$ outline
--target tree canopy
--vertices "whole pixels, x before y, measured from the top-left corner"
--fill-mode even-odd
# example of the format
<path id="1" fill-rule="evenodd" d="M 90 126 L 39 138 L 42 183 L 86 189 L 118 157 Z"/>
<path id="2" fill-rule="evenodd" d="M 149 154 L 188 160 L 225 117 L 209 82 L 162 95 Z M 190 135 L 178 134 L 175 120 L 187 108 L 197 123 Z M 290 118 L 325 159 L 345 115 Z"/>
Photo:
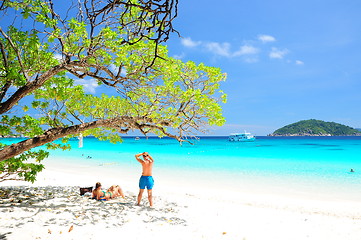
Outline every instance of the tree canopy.
<path id="1" fill-rule="evenodd" d="M 218 68 L 210 67 L 192 62 L 185 62 L 168 56 L 167 47 L 163 44 L 174 30 L 172 23 L 177 14 L 177 0 L 111 0 L 107 1 L 95 0 L 61 1 L 20 0 L 5 0 L 0 7 L 0 122 L 0 136 L 25 136 L 26 140 L 9 145 L 0 144 L 0 180 L 15 179 L 34 181 L 37 172 L 41 171 L 43 167 L 41 161 L 49 155 L 47 151 L 33 149 L 38 146 L 46 145 L 48 149 L 68 149 L 67 139 L 81 134 L 85 136 L 92 135 L 101 140 L 109 140 L 115 143 L 121 141 L 121 135 L 136 130 L 144 134 L 152 133 L 161 137 L 168 136 L 183 142 L 184 137 L 206 130 L 207 125 L 221 125 L 225 122 L 220 104 L 226 101 L 226 96 L 220 89 L 220 82 L 225 80 L 225 74 Z M 95 82 L 104 89 L 102 94 L 88 94 L 82 85 L 76 84 L 77 78 Z M 53 143 L 61 137 L 62 144 Z M 70 6 L 63 6 L 67 1 Z"/>

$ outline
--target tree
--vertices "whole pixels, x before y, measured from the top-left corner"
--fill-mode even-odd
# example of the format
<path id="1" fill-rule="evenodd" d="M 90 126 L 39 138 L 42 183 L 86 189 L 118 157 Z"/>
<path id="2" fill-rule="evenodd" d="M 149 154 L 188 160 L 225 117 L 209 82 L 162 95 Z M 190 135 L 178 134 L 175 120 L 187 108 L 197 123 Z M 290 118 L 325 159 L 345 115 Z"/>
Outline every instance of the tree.
<path id="1" fill-rule="evenodd" d="M 225 100 L 225 94 L 219 90 L 219 84 L 226 78 L 220 69 L 189 62 L 185 62 L 169 57 L 166 46 L 163 44 L 174 30 L 171 22 L 176 17 L 177 0 L 114 0 L 110 1 L 90 0 L 80 0 L 66 9 L 55 5 L 59 2 L 35 0 L 8 0 L 3 2 L 0 8 L 4 17 L 14 16 L 14 20 L 7 25 L 0 27 L 0 111 L 1 117 L 0 136 L 26 136 L 26 140 L 9 145 L 1 144 L 0 153 L 0 179 L 21 179 L 34 182 L 37 173 L 43 169 L 41 161 L 48 156 L 48 151 L 35 149 L 39 146 L 46 145 L 48 149 L 62 148 L 68 150 L 67 139 L 81 134 L 85 136 L 92 135 L 102 140 L 109 140 L 115 143 L 121 141 L 119 133 L 124 134 L 133 130 L 138 130 L 144 134 L 154 133 L 159 136 L 168 136 L 183 142 L 185 136 L 204 130 L 207 125 L 221 125 L 225 122 L 219 102 Z M 102 95 L 86 93 L 81 85 L 76 85 L 74 79 L 96 80 L 99 85 L 107 87 Z M 61 138 L 63 143 L 54 143 Z"/>

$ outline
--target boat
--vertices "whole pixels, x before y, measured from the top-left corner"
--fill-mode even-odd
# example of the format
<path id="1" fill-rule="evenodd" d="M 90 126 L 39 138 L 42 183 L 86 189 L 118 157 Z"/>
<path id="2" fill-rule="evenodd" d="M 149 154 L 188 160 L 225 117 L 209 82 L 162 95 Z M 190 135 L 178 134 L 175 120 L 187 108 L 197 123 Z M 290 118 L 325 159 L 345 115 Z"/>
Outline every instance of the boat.
<path id="1" fill-rule="evenodd" d="M 135 137 L 135 140 L 140 140 L 140 138 L 139 137 Z"/>
<path id="2" fill-rule="evenodd" d="M 229 139 L 227 140 L 231 141 L 246 142 L 250 142 L 255 140 L 255 138 L 252 134 L 245 131 L 244 133 L 233 133 L 229 135 Z"/>

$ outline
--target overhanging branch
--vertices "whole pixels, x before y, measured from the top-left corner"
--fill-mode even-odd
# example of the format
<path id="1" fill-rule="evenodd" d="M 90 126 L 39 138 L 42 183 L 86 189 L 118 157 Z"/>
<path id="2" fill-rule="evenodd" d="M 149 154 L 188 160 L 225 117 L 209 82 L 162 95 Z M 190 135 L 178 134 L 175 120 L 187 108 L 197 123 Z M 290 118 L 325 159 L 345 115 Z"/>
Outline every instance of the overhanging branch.
<path id="1" fill-rule="evenodd" d="M 156 124 L 152 123 L 151 119 L 143 118 L 142 117 L 136 118 L 124 116 L 110 119 L 104 119 L 72 126 L 61 128 L 53 128 L 46 131 L 41 135 L 7 146 L 0 151 L 0 162 L 10 158 L 18 155 L 35 147 L 41 146 L 47 143 L 53 142 L 54 140 L 70 135 L 75 135 L 79 134 L 84 131 L 96 128 L 104 127 L 109 128 L 113 128 L 117 129 L 121 133 L 126 133 L 130 130 L 138 129 L 143 132 L 145 128 L 152 129 L 156 129 L 162 132 L 167 136 L 177 139 L 179 141 L 184 141 L 178 136 L 167 133 L 165 129 L 161 125 L 166 126 L 170 124 L 166 121 Z"/>

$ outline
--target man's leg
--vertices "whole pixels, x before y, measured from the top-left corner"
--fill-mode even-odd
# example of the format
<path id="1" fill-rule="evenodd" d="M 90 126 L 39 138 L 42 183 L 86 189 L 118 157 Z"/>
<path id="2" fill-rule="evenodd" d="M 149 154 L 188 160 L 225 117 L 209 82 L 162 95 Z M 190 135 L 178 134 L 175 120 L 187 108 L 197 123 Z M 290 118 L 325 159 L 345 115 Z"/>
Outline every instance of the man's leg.
<path id="1" fill-rule="evenodd" d="M 144 189 L 139 189 L 139 192 L 137 200 L 137 204 L 139 207 L 142 197 L 142 195 L 144 191 Z"/>
<path id="2" fill-rule="evenodd" d="M 152 189 L 149 189 L 147 190 L 149 203 L 151 207 L 153 206 L 152 193 Z"/>

